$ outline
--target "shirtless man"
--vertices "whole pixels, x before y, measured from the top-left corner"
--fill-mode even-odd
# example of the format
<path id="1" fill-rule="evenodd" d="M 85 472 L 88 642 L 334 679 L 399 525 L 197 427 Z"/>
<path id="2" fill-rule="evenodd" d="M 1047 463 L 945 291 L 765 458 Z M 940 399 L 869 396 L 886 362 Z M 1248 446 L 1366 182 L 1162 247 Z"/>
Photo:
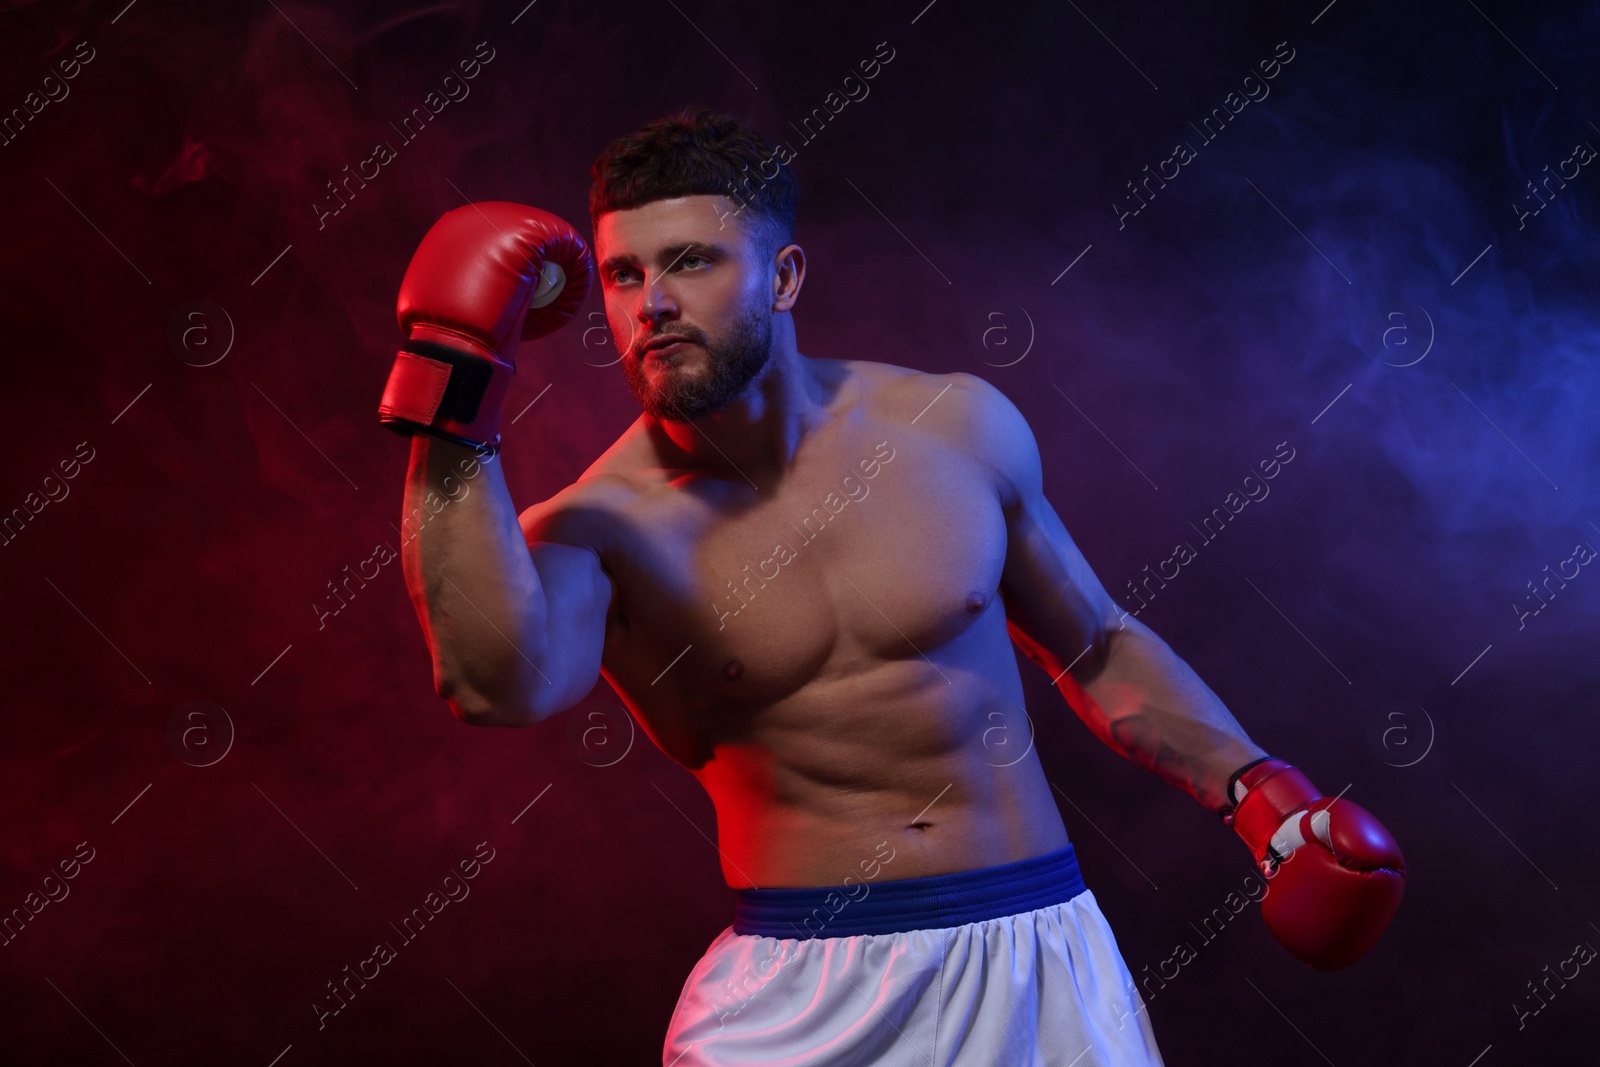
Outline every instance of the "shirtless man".
<path id="1" fill-rule="evenodd" d="M 1212 692 L 1164 642 L 1111 601 L 1044 495 L 1037 442 L 1015 405 L 982 378 L 801 354 L 794 319 L 807 261 L 792 232 L 797 188 L 786 157 L 737 120 L 704 111 L 665 118 L 613 143 L 592 167 L 591 211 L 605 312 L 642 414 L 571 486 L 517 515 L 495 457 L 501 404 L 518 341 L 550 332 L 574 313 L 589 289 L 589 251 L 568 223 L 531 207 L 489 202 L 448 212 L 421 243 L 401 288 L 400 323 L 410 334 L 383 395 L 381 421 L 413 438 L 404 510 L 433 513 L 402 555 L 407 582 L 432 653 L 436 690 L 459 720 L 474 725 L 531 726 L 578 703 L 604 675 L 657 746 L 699 779 L 715 805 L 723 877 L 739 892 L 736 914 L 686 980 L 665 1041 L 664 1064 L 1160 1064 L 1141 998 L 1078 866 L 1031 739 L 1011 640 L 1048 673 L 1078 716 L 1110 747 L 1184 791 L 1236 827 L 1272 884 L 1262 915 L 1291 953 L 1320 968 L 1343 966 L 1366 952 L 1398 906 L 1404 863 L 1387 831 L 1355 803 L 1327 799 L 1298 771 L 1255 746 Z"/>

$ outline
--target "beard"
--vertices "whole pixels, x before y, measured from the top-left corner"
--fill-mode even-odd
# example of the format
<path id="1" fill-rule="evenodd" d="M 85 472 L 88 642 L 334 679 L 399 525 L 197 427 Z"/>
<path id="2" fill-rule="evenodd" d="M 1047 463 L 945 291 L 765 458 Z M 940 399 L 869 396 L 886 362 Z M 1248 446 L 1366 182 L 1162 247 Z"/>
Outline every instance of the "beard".
<path id="1" fill-rule="evenodd" d="M 737 399 L 768 363 L 771 352 L 772 326 L 770 312 L 759 308 L 747 310 L 734 325 L 728 336 L 713 342 L 699 329 L 690 325 L 662 332 L 702 346 L 707 355 L 707 374 L 691 377 L 682 371 L 683 356 L 651 357 L 662 365 L 653 377 L 645 373 L 643 343 L 655 337 L 646 338 L 624 353 L 622 364 L 628 386 L 645 413 L 659 420 L 691 422 L 718 413 Z"/>

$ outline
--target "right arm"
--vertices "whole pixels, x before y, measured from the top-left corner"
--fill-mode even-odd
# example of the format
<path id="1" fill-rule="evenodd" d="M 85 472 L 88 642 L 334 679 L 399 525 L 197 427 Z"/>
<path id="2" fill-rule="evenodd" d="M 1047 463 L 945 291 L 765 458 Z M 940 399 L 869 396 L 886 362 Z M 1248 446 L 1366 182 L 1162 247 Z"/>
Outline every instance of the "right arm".
<path id="1" fill-rule="evenodd" d="M 483 460 L 470 448 L 420 433 L 414 437 L 405 491 L 402 563 L 408 588 L 432 656 L 435 688 L 459 721 L 482 726 L 528 726 L 579 702 L 597 682 L 611 585 L 593 549 L 554 542 L 529 542 L 511 500 L 497 459 Z"/>
<path id="2" fill-rule="evenodd" d="M 525 536 L 497 463 L 502 408 L 520 342 L 551 333 L 571 318 L 589 291 L 593 265 L 586 244 L 568 222 L 534 207 L 491 200 L 454 209 L 435 221 L 411 258 L 397 300 L 397 321 L 408 338 L 397 354 L 378 409 L 380 423 L 412 440 L 404 500 L 403 571 L 433 659 L 435 689 L 459 720 L 476 725 L 528 725 L 573 705 L 593 687 L 598 675 L 610 589 L 597 557 L 582 538 Z M 530 512 L 562 513 L 543 505 Z"/>

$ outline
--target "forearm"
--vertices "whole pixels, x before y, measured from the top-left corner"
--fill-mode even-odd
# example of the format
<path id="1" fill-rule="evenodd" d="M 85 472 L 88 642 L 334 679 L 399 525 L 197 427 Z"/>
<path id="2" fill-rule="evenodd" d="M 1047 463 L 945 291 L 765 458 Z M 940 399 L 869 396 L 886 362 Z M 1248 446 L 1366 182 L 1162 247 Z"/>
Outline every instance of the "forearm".
<path id="1" fill-rule="evenodd" d="M 1063 674 L 1057 684 L 1079 717 L 1112 749 L 1185 791 L 1213 813 L 1226 804 L 1225 791 L 1230 775 L 1245 764 L 1267 754 L 1252 742 L 1219 699 L 1181 658 L 1157 635 L 1131 617 L 1124 617 L 1122 627 L 1112 631 L 1098 661 L 1076 672 Z"/>
<path id="2" fill-rule="evenodd" d="M 472 449 L 423 434 L 414 435 L 405 489 L 402 560 L 407 586 L 432 655 L 436 690 L 460 720 L 489 725 L 517 723 L 527 717 L 538 685 L 546 633 L 546 599 L 497 459 L 483 459 Z"/>

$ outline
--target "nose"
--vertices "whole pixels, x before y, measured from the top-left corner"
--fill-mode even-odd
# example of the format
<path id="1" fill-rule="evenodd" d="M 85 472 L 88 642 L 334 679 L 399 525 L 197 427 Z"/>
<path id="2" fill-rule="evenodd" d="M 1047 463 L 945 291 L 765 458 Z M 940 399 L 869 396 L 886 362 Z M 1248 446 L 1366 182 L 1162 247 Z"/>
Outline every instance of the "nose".
<path id="1" fill-rule="evenodd" d="M 675 299 L 665 285 L 665 275 L 657 275 L 653 280 L 647 275 L 642 291 L 638 316 L 643 325 L 652 326 L 662 321 L 675 317 L 679 310 Z"/>

